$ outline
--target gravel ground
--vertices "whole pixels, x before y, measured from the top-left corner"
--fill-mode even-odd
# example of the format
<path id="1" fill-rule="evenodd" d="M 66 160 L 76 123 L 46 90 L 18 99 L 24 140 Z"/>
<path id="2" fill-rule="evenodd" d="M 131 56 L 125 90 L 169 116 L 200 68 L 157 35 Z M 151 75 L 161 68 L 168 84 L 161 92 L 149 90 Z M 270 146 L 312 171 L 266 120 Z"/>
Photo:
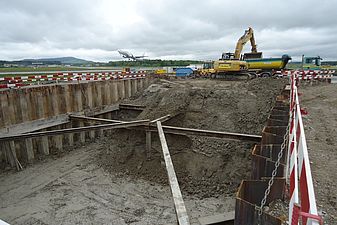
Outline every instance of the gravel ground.
<path id="1" fill-rule="evenodd" d="M 304 123 L 312 172 L 319 213 L 323 216 L 325 223 L 330 225 L 337 224 L 337 173 L 336 173 L 337 157 L 337 84 L 320 84 L 312 86 L 302 85 L 298 91 L 304 94 L 301 97 L 301 105 L 307 109 L 309 113 L 307 116 L 304 116 Z"/>

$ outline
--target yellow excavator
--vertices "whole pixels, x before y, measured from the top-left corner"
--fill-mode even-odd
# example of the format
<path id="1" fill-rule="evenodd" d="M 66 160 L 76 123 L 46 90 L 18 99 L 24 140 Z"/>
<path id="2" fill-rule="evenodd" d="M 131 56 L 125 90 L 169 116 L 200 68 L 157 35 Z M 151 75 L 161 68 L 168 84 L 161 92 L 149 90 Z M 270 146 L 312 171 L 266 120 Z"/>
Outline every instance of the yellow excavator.
<path id="1" fill-rule="evenodd" d="M 290 56 L 284 55 L 279 58 L 262 58 L 262 52 L 258 52 L 254 36 L 253 28 L 249 27 L 242 36 L 238 39 L 234 53 L 223 53 L 220 59 L 213 62 L 212 64 L 208 63 L 204 63 L 204 68 L 199 71 L 198 70 L 198 74 L 204 76 L 210 76 L 213 78 L 227 78 L 231 79 L 242 78 L 253 78 L 259 76 L 259 77 L 272 76 L 275 71 L 283 69 L 291 58 Z M 251 52 L 241 55 L 244 45 L 250 40 L 251 48 Z"/>
<path id="2" fill-rule="evenodd" d="M 246 61 L 241 57 L 241 53 L 245 44 L 250 40 L 251 46 L 251 53 L 246 53 L 244 58 L 261 58 L 263 53 L 257 51 L 257 47 L 255 41 L 253 29 L 250 26 L 245 32 L 239 39 L 236 45 L 235 52 L 233 53 L 227 52 L 229 53 L 223 53 L 221 59 L 214 61 L 214 69 L 215 73 L 212 77 L 223 77 L 230 78 L 241 77 L 243 76 L 247 78 L 251 78 L 253 76 L 249 73 L 248 69 L 248 65 Z"/>

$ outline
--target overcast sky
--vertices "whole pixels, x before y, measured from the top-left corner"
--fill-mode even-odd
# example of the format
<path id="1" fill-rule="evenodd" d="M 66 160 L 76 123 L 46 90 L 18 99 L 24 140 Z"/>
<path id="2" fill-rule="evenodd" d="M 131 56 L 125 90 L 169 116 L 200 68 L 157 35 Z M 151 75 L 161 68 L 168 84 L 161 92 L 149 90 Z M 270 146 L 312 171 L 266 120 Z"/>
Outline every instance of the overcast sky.
<path id="1" fill-rule="evenodd" d="M 265 57 L 272 57 L 287 54 L 298 60 L 301 54 L 310 55 L 320 55 L 324 60 L 337 59 L 337 20 L 335 15 L 337 10 L 337 0 L 202 0 L 57 0 L 0 0 L 0 59 L 9 60 L 28 58 L 71 56 L 97 61 L 121 60 L 116 50 L 121 49 L 129 51 L 136 55 L 145 53 L 150 58 L 173 59 L 216 59 L 220 57 L 222 52 L 234 51 L 236 41 L 250 25 L 254 29 L 258 50 L 263 52 Z M 250 48 L 248 43 L 244 49 L 249 52 Z"/>

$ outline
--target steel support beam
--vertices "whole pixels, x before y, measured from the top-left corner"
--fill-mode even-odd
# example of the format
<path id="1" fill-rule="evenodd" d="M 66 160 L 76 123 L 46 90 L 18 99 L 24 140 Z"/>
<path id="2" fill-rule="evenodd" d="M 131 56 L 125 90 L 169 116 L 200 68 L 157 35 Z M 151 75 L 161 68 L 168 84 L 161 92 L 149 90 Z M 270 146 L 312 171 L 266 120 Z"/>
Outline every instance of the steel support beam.
<path id="1" fill-rule="evenodd" d="M 166 133 L 182 135 L 195 135 L 212 137 L 229 139 L 231 140 L 235 140 L 248 141 L 257 143 L 261 141 L 262 137 L 263 136 L 257 135 L 245 134 L 219 131 L 205 130 L 189 128 L 177 127 L 171 126 L 167 126 L 163 125 L 162 127 L 163 129 Z M 122 123 L 125 121 L 114 120 L 104 119 L 91 117 L 77 116 L 72 116 L 71 114 L 70 118 L 87 120 L 105 122 L 111 123 L 114 122 L 118 123 Z M 157 132 L 157 129 L 153 126 L 149 126 L 149 128 L 143 127 L 133 127 L 133 129 L 148 129 L 152 132 Z M 168 117 L 168 114 L 167 116 L 156 119 L 156 121 Z M 154 119 L 153 121 L 150 121 L 150 123 L 153 123 Z"/>
<path id="2" fill-rule="evenodd" d="M 60 135 L 68 133 L 75 133 L 79 132 L 96 130 L 103 129 L 105 130 L 110 129 L 125 128 L 137 126 L 144 126 L 149 124 L 149 120 L 140 120 L 138 121 L 125 122 L 121 123 L 105 124 L 96 125 L 83 127 L 73 128 L 62 129 L 58 130 L 46 131 L 30 133 L 20 134 L 10 135 L 4 136 L 0 136 L 0 142 L 5 141 L 20 140 L 24 138 L 29 138 L 47 136 L 51 136 Z"/>
<path id="3" fill-rule="evenodd" d="M 229 139 L 234 140 L 238 140 L 256 142 L 260 142 L 262 137 L 263 136 L 258 135 L 254 135 L 238 133 L 225 132 L 219 131 L 205 130 L 189 128 L 176 127 L 172 126 L 162 126 L 165 132 L 168 133 L 174 134 L 195 135 L 212 137 Z"/>
<path id="4" fill-rule="evenodd" d="M 143 111 L 145 107 L 145 106 L 140 105 L 126 104 L 119 104 L 119 109 L 134 110 L 139 111 Z"/>
<path id="5" fill-rule="evenodd" d="M 29 133 L 34 132 L 45 129 L 50 128 L 57 126 L 63 125 L 69 123 L 69 117 L 66 115 L 61 115 L 46 119 L 41 119 L 33 121 L 29 121 L 21 124 L 16 124 L 9 127 L 0 129 L 0 136 L 4 135 L 8 135 L 20 133 Z"/>
<path id="6" fill-rule="evenodd" d="M 126 123 L 126 121 L 115 120 L 109 119 L 100 118 L 92 117 L 81 116 L 73 115 L 69 115 L 69 118 L 72 119 L 84 120 L 88 122 L 97 122 L 114 123 Z"/>

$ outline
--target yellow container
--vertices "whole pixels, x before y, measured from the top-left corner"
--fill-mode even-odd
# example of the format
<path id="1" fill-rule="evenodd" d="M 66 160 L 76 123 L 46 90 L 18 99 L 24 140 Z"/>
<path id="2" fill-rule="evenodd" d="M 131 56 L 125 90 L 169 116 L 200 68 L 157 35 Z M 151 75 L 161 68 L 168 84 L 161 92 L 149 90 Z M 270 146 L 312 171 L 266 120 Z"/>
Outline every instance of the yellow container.
<path id="1" fill-rule="evenodd" d="M 246 61 L 250 70 L 259 69 L 268 70 L 273 69 L 277 70 L 285 68 L 286 65 L 291 58 L 287 55 L 284 55 L 280 58 L 270 58 L 252 59 L 247 59 Z"/>
<path id="2" fill-rule="evenodd" d="M 165 74 L 168 72 L 164 69 L 159 69 L 155 71 L 155 74 Z"/>

